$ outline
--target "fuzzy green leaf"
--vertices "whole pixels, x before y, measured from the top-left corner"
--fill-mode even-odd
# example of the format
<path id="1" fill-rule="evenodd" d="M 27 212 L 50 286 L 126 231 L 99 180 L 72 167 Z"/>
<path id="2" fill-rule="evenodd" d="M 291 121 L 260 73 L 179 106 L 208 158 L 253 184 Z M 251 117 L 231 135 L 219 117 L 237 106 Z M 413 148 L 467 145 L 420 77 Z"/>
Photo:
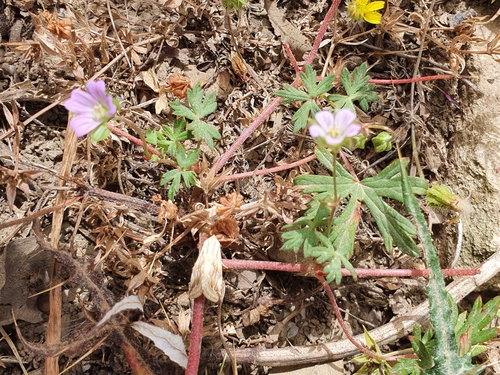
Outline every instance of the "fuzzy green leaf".
<path id="1" fill-rule="evenodd" d="M 305 72 L 300 74 L 302 81 L 307 92 L 304 92 L 288 84 L 284 84 L 284 89 L 275 91 L 275 95 L 278 96 L 283 97 L 283 103 L 288 103 L 297 101 L 304 102 L 301 106 L 295 113 L 292 118 L 294 122 L 294 132 L 297 132 L 306 127 L 309 118 L 319 111 L 320 109 L 316 102 L 316 99 L 323 94 L 327 92 L 332 88 L 332 84 L 335 78 L 334 76 L 328 76 L 324 78 L 316 85 L 316 73 L 310 65 L 306 65 Z"/>
<path id="2" fill-rule="evenodd" d="M 193 134 L 196 140 L 200 141 L 203 140 L 206 142 L 210 149 L 214 149 L 214 144 L 213 139 L 220 139 L 221 135 L 215 127 L 203 121 L 199 120 L 195 120 L 188 124 L 188 128 Z"/>
<path id="3" fill-rule="evenodd" d="M 418 365 L 418 360 L 414 359 L 406 358 L 400 358 L 390 373 L 392 375 L 420 375 L 423 373 Z"/>
<path id="4" fill-rule="evenodd" d="M 424 258 L 430 271 L 427 290 L 429 302 L 430 319 L 435 332 L 435 347 L 431 354 L 435 364 L 432 368 L 424 370 L 424 374 L 435 375 L 450 375 L 465 374 L 475 368 L 472 364 L 470 355 L 459 356 L 458 347 L 455 337 L 454 328 L 454 323 L 449 319 L 452 314 L 452 307 L 448 301 L 449 300 L 439 262 L 426 221 L 417 200 L 412 191 L 406 170 L 402 162 L 400 162 L 401 180 L 404 202 L 407 211 L 414 217 L 417 231 L 419 237 L 422 242 Z"/>
<path id="5" fill-rule="evenodd" d="M 355 112 L 354 102 L 358 101 L 359 105 L 364 111 L 368 110 L 369 106 L 368 102 L 377 101 L 378 97 L 373 91 L 374 85 L 368 83 L 370 78 L 367 74 L 367 64 L 363 63 L 358 67 L 354 69 L 351 81 L 351 75 L 348 70 L 344 67 L 340 78 L 347 95 L 335 94 L 329 95 L 328 99 L 334 102 L 335 108 L 349 108 Z"/>
<path id="6" fill-rule="evenodd" d="M 168 196 L 169 200 L 173 200 L 175 195 L 179 190 L 180 189 L 181 175 L 181 171 L 177 169 L 173 169 L 165 173 L 162 177 L 161 182 L 160 180 L 160 185 L 164 185 L 170 182 L 171 182 L 171 186 L 169 188 L 167 196 Z"/>
<path id="7" fill-rule="evenodd" d="M 306 93 L 294 87 L 289 84 L 284 84 L 284 89 L 275 91 L 275 95 L 278 96 L 283 97 L 283 98 L 282 102 L 285 104 L 297 101 L 305 101 L 309 100 L 309 95 Z"/>

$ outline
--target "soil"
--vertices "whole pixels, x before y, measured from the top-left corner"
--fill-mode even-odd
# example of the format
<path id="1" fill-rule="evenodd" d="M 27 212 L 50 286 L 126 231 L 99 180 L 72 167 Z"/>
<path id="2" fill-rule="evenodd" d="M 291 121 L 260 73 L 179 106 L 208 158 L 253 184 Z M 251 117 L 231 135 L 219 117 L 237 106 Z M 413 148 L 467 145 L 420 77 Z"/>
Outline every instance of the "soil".
<path id="1" fill-rule="evenodd" d="M 206 194 L 202 187 L 210 169 L 275 97 L 274 92 L 294 80 L 296 73 L 282 45 L 287 42 L 299 64 L 305 59 L 330 4 L 325 0 L 250 1 L 241 12 L 229 12 L 233 38 L 222 5 L 215 0 L 119 1 L 50 1 L 0 0 L 0 101 L 2 105 L 0 137 L 0 323 L 4 330 L 0 348 L 0 374 L 23 374 L 15 349 L 29 374 L 45 374 L 44 349 L 34 350 L 28 343 L 45 343 L 51 299 L 43 291 L 50 285 L 53 252 L 40 250 L 40 235 L 81 261 L 75 268 L 104 290 L 101 296 L 112 304 L 129 294 L 138 295 L 144 306 L 144 319 L 181 336 L 189 345 L 191 304 L 187 290 L 204 225 L 213 225 L 214 218 L 199 213 L 236 192 L 245 204 L 254 204 L 254 210 L 232 215 L 236 227 L 223 227 L 223 258 L 307 262 L 301 255 L 281 250 L 283 226 L 296 220 L 311 198 L 295 189 L 292 179 L 301 174 L 327 174 L 317 160 L 287 170 L 223 182 Z M 418 160 L 427 182 L 449 185 L 460 198 L 458 215 L 422 205 L 428 217 L 443 268 L 457 256 L 457 243 L 462 243 L 456 268 L 476 267 L 500 248 L 500 157 L 498 148 L 500 111 L 499 19 L 485 24 L 498 10 L 499 3 L 456 0 L 436 3 L 419 66 L 419 76 L 452 73 L 463 78 L 416 83 L 413 99 L 410 84 L 375 85 L 379 99 L 366 111 L 357 108 L 359 121 L 382 125 L 392 130 L 404 156 L 410 158 L 410 174 L 419 174 L 410 140 L 410 123 L 415 129 Z M 200 148 L 204 159 L 194 167 L 200 178 L 196 187 L 182 188 L 174 198 L 174 218 L 162 223 L 148 205 L 167 202 L 168 186 L 159 186 L 162 176 L 173 164 L 153 162 L 140 147 L 118 132 L 96 144 L 84 137 L 72 142 L 64 100 L 90 78 L 105 80 L 108 92 L 121 102 L 123 121 L 114 119 L 109 124 L 132 135 L 173 123 L 175 117 L 167 103 L 177 100 L 172 77 L 179 72 L 192 88 L 198 81 L 207 93 L 216 93 L 217 109 L 206 120 L 222 134 L 214 149 L 188 141 L 186 148 Z M 328 299 L 314 278 L 275 271 L 226 270 L 224 277 L 226 288 L 222 309 L 223 338 L 233 348 L 276 348 L 321 344 L 345 338 Z M 346 4 L 341 3 L 334 28 L 331 24 L 312 66 L 321 75 L 339 74 L 344 66 L 350 70 L 367 61 L 372 79 L 412 78 L 429 2 L 390 0 L 380 26 L 352 22 L 347 15 Z M 332 287 L 349 329 L 354 335 L 382 325 L 409 312 L 426 299 L 425 278 L 346 279 Z M 221 168 L 228 176 L 296 162 L 312 154 L 315 144 L 306 132 L 294 133 L 292 118 L 298 107 L 293 103 L 280 105 Z M 77 342 L 91 334 L 102 310 L 87 285 L 66 270 L 69 261 L 58 259 L 63 269 L 54 279 L 72 279 L 62 285 L 62 343 Z M 388 253 L 369 213 L 364 208 L 351 263 L 358 268 L 421 268 L 424 263 L 397 250 Z M 131 374 L 120 340 L 112 335 L 102 344 L 59 356 L 60 370 L 73 363 L 67 374 Z M 224 348 L 218 329 L 217 304 L 206 302 L 200 374 L 231 373 L 231 365 L 208 359 L 210 351 Z M 395 150 L 377 154 L 369 141 L 365 149 L 345 153 L 361 179 L 379 172 L 397 157 Z M 258 366 L 248 361 L 239 365 L 239 374 L 302 373 L 277 361 L 274 365 Z M 341 362 L 304 369 L 329 374 L 354 373 L 356 368 L 347 357 Z M 137 335 L 132 339 L 160 363 L 166 359 L 153 343 Z M 500 289 L 500 281 L 492 281 L 480 289 L 485 301 Z M 50 208 L 60 204 L 67 208 L 60 226 Z M 387 351 L 408 347 L 406 338 L 381 349 Z M 23 340 L 14 327 L 11 310 L 18 321 Z M 105 192 L 119 193 L 121 198 L 111 199 Z M 462 302 L 466 309 L 477 293 Z M 74 160 L 65 165 L 68 153 Z M 66 192 L 62 201 L 57 192 Z"/>

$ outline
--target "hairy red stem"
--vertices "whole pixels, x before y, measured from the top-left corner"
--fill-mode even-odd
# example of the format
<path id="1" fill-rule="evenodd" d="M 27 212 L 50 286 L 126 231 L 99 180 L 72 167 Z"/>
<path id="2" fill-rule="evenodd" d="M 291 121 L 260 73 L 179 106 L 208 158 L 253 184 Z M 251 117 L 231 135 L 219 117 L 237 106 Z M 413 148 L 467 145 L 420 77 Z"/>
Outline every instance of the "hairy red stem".
<path id="1" fill-rule="evenodd" d="M 458 77 L 451 75 L 435 75 L 431 76 L 426 76 L 413 78 L 403 79 L 371 79 L 367 82 L 381 85 L 388 84 L 403 84 L 415 82 L 419 82 L 435 80 L 453 79 Z"/>
<path id="2" fill-rule="evenodd" d="M 309 162 L 315 159 L 316 155 L 313 154 L 305 158 L 295 162 L 275 167 L 256 171 L 251 172 L 247 172 L 231 175 L 221 177 L 219 181 L 230 181 L 239 179 L 249 177 L 266 174 L 278 172 L 293 168 Z"/>
<path id="3" fill-rule="evenodd" d="M 191 325 L 191 334 L 188 358 L 188 362 L 185 374 L 188 375 L 197 375 L 198 371 L 199 364 L 201 352 L 202 334 L 203 328 L 204 306 L 204 296 L 202 295 L 194 299 L 193 306 Z"/>
<path id="4" fill-rule="evenodd" d="M 141 140 L 122 130 L 118 128 L 113 126 L 108 123 L 107 126 L 110 131 L 117 135 L 122 136 L 126 138 L 130 141 L 134 143 L 143 147 L 147 147 L 148 150 L 152 153 L 160 157 L 161 158 L 163 157 L 161 153 L 153 147 L 150 145 L 144 145 L 142 141 Z"/>
<path id="5" fill-rule="evenodd" d="M 319 265 L 314 266 L 311 264 L 296 264 L 279 262 L 267 261 L 241 260 L 235 259 L 223 259 L 223 264 L 226 269 L 253 269 L 275 271 L 292 272 L 310 274 L 317 272 L 322 272 Z M 430 271 L 426 269 L 421 270 L 413 269 L 354 269 L 358 277 L 374 278 L 379 277 L 427 277 Z M 477 274 L 477 269 L 443 269 L 442 271 L 445 276 L 472 276 Z M 342 268 L 342 276 L 352 276 L 350 271 Z"/>

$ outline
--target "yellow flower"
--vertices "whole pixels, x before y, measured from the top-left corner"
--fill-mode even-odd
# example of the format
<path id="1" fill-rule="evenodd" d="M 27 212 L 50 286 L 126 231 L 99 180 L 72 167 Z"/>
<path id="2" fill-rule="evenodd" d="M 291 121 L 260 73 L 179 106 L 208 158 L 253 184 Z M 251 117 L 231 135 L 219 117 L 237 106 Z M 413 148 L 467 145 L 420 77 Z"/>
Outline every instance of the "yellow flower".
<path id="1" fill-rule="evenodd" d="M 381 20 L 381 14 L 376 11 L 383 9 L 385 5 L 384 1 L 376 1 L 370 2 L 370 0 L 352 0 L 348 5 L 348 12 L 351 18 L 356 21 L 362 21 L 363 19 L 367 22 L 374 24 L 380 24 Z"/>

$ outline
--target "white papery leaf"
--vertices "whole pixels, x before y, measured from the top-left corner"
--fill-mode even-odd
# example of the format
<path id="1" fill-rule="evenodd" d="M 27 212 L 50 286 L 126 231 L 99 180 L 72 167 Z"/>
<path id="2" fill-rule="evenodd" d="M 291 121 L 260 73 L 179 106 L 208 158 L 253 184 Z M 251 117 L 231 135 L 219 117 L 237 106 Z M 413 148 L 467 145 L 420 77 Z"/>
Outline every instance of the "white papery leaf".
<path id="1" fill-rule="evenodd" d="M 132 295 L 124 298 L 119 302 L 114 305 L 112 309 L 108 311 L 102 319 L 97 323 L 96 327 L 98 327 L 110 319 L 110 317 L 120 312 L 125 310 L 138 309 L 143 312 L 143 306 L 140 301 L 138 297 L 134 295 Z"/>
<path id="2" fill-rule="evenodd" d="M 186 368 L 187 364 L 187 355 L 182 337 L 160 328 L 151 324 L 138 321 L 140 322 L 135 322 L 130 326 L 154 342 L 155 346 L 164 352 L 172 361 L 177 363 L 180 367 Z"/>

